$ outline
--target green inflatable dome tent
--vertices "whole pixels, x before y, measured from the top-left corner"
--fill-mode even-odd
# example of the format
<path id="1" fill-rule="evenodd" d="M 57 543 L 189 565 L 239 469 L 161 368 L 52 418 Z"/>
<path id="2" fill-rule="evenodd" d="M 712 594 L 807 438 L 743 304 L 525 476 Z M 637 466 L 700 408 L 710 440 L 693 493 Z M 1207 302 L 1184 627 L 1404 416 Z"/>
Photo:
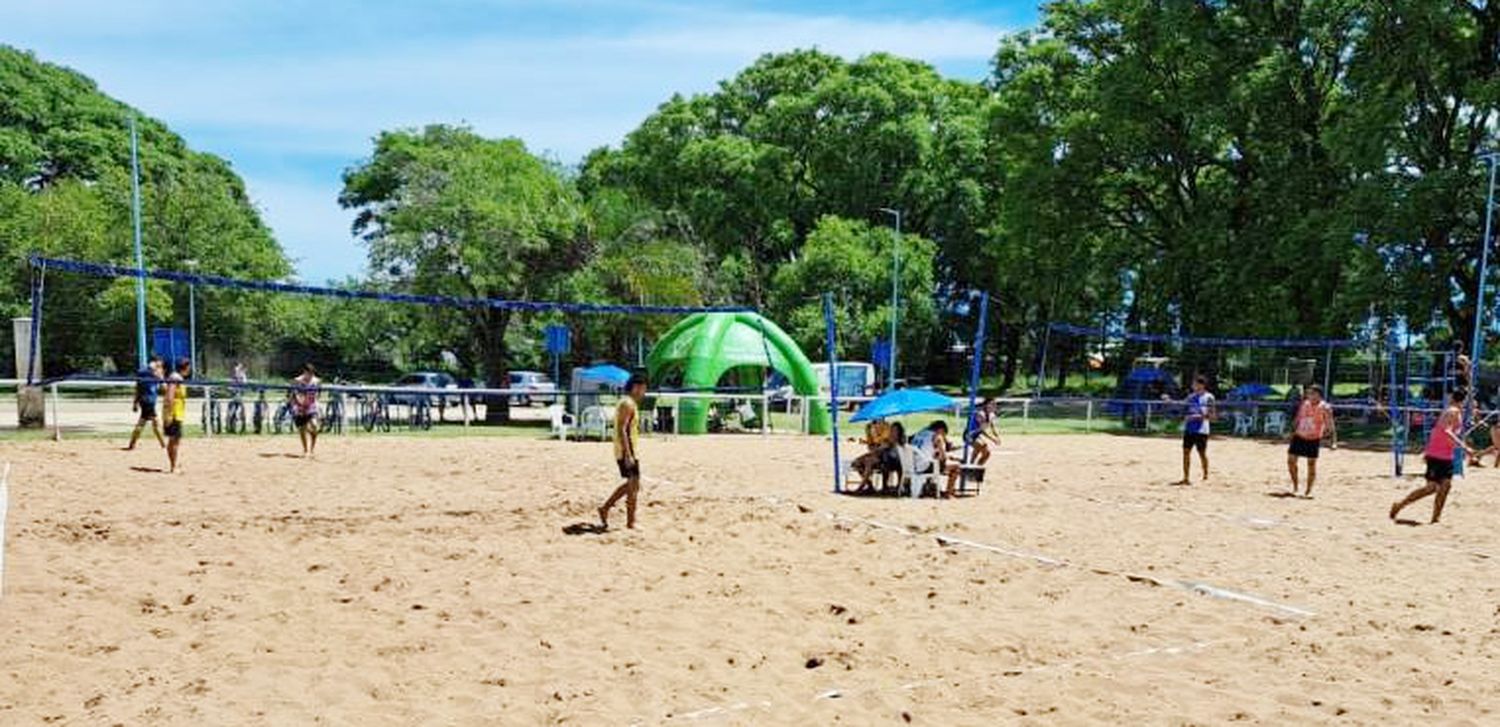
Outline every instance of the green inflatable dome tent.
<path id="1" fill-rule="evenodd" d="M 767 365 L 787 377 L 797 395 L 818 396 L 818 380 L 809 360 L 793 340 L 773 322 L 753 312 L 698 313 L 681 320 L 654 346 L 648 357 L 647 366 L 653 382 L 681 376 L 682 389 L 712 391 L 726 375 L 739 372 L 758 385 L 763 379 Z M 692 398 L 681 401 L 678 428 L 680 433 L 699 434 L 707 432 L 708 400 Z M 827 434 L 831 427 L 829 413 L 825 406 L 812 406 L 808 414 L 810 434 Z"/>

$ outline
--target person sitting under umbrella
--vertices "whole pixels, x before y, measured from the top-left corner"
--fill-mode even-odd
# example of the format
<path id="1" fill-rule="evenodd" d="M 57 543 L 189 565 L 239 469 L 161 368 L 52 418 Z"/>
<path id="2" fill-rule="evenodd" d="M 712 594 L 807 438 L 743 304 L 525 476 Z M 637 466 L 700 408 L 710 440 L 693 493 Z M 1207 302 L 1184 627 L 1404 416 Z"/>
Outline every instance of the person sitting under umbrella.
<path id="1" fill-rule="evenodd" d="M 868 450 L 853 461 L 852 468 L 862 477 L 858 493 L 870 492 L 873 488 L 873 475 L 878 469 L 883 475 L 882 490 L 886 489 L 887 484 L 885 475 L 900 471 L 900 463 L 895 452 L 894 427 L 883 420 L 873 420 L 867 425 L 865 436 L 861 441 Z"/>
<path id="2" fill-rule="evenodd" d="M 956 497 L 956 488 L 961 469 L 959 462 L 949 462 L 949 452 L 956 449 L 948 440 L 948 426 L 943 420 L 936 420 L 912 438 L 912 446 L 925 451 L 935 464 L 936 472 L 947 476 L 947 485 L 942 497 L 951 498 Z"/>

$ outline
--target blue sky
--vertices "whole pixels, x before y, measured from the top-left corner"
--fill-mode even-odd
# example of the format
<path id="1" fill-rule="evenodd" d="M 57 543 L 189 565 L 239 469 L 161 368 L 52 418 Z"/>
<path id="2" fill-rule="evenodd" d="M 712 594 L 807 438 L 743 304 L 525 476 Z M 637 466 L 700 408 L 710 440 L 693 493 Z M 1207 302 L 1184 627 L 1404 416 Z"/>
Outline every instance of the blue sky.
<path id="1" fill-rule="evenodd" d="M 468 123 L 485 135 L 522 137 L 532 149 L 572 164 L 597 145 L 614 145 L 670 94 L 706 91 L 763 53 L 811 46 L 852 58 L 878 49 L 929 61 L 950 76 L 980 79 L 1002 33 L 1033 25 L 1037 14 L 1033 0 L 988 2 L 855 0 L 851 2 L 604 0 L 479 0 L 274 2 L 267 0 L 49 0 L 0 0 L 0 42 L 35 51 L 44 60 L 67 65 L 94 78 L 104 91 L 168 123 L 195 147 L 230 159 L 305 280 L 318 281 L 360 272 L 365 252 L 349 235 L 350 214 L 337 206 L 340 172 L 369 153 L 370 139 L 381 130 L 435 122 Z"/>

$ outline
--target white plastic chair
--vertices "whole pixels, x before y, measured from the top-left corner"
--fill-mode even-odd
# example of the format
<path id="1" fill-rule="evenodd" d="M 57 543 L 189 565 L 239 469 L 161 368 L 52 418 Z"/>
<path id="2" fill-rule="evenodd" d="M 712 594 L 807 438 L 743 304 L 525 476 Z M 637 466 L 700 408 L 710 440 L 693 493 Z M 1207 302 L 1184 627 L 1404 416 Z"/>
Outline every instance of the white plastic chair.
<path id="1" fill-rule="evenodd" d="M 1263 432 L 1265 434 L 1285 435 L 1287 423 L 1285 412 L 1275 411 L 1267 414 L 1264 421 Z"/>
<path id="2" fill-rule="evenodd" d="M 582 410 L 578 429 L 582 436 L 591 437 L 596 435 L 601 440 L 608 438 L 610 422 L 604 407 L 592 406 Z"/>
<path id="3" fill-rule="evenodd" d="M 936 472 L 936 464 L 930 454 L 923 449 L 915 447 L 903 447 L 902 460 L 903 476 L 910 488 L 910 498 L 920 498 L 927 485 L 933 483 Z"/>
<path id="4" fill-rule="evenodd" d="M 1240 436 L 1249 436 L 1253 434 L 1255 421 L 1254 416 L 1243 412 L 1233 412 L 1233 419 L 1234 423 L 1233 430 L 1235 435 Z"/>
<path id="5" fill-rule="evenodd" d="M 566 412 L 562 405 L 555 404 L 548 407 L 551 425 L 551 434 L 561 440 L 567 440 L 571 430 L 577 428 L 577 423 L 573 416 Z"/>

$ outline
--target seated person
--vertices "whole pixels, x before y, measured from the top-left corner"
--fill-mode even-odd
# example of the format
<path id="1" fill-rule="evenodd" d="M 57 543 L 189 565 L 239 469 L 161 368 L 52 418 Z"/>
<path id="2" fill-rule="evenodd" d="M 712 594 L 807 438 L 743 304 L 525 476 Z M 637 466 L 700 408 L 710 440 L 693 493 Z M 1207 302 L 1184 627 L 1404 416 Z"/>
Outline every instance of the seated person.
<path id="1" fill-rule="evenodd" d="M 883 474 L 882 488 L 888 490 L 886 476 L 892 473 L 897 474 L 898 490 L 901 484 L 906 484 L 906 474 L 913 469 L 913 447 L 908 444 L 904 426 L 897 421 L 890 426 L 888 440 L 890 444 L 884 451 Z"/>
<path id="2" fill-rule="evenodd" d="M 912 438 L 912 446 L 924 450 L 932 459 L 935 464 L 937 473 L 947 475 L 947 485 L 943 495 L 947 499 L 955 496 L 957 481 L 960 474 L 960 463 L 956 461 L 949 462 L 949 452 L 955 448 L 947 439 L 948 431 L 947 424 L 941 420 L 936 420 Z"/>
<path id="3" fill-rule="evenodd" d="M 877 420 L 867 424 L 865 436 L 860 442 L 866 446 L 866 452 L 853 461 L 852 467 L 861 477 L 859 492 L 867 492 L 873 488 L 872 475 L 878 470 L 885 474 L 891 471 L 899 471 L 899 461 L 895 461 L 891 449 L 894 443 L 891 438 L 892 426 L 883 421 Z"/>

